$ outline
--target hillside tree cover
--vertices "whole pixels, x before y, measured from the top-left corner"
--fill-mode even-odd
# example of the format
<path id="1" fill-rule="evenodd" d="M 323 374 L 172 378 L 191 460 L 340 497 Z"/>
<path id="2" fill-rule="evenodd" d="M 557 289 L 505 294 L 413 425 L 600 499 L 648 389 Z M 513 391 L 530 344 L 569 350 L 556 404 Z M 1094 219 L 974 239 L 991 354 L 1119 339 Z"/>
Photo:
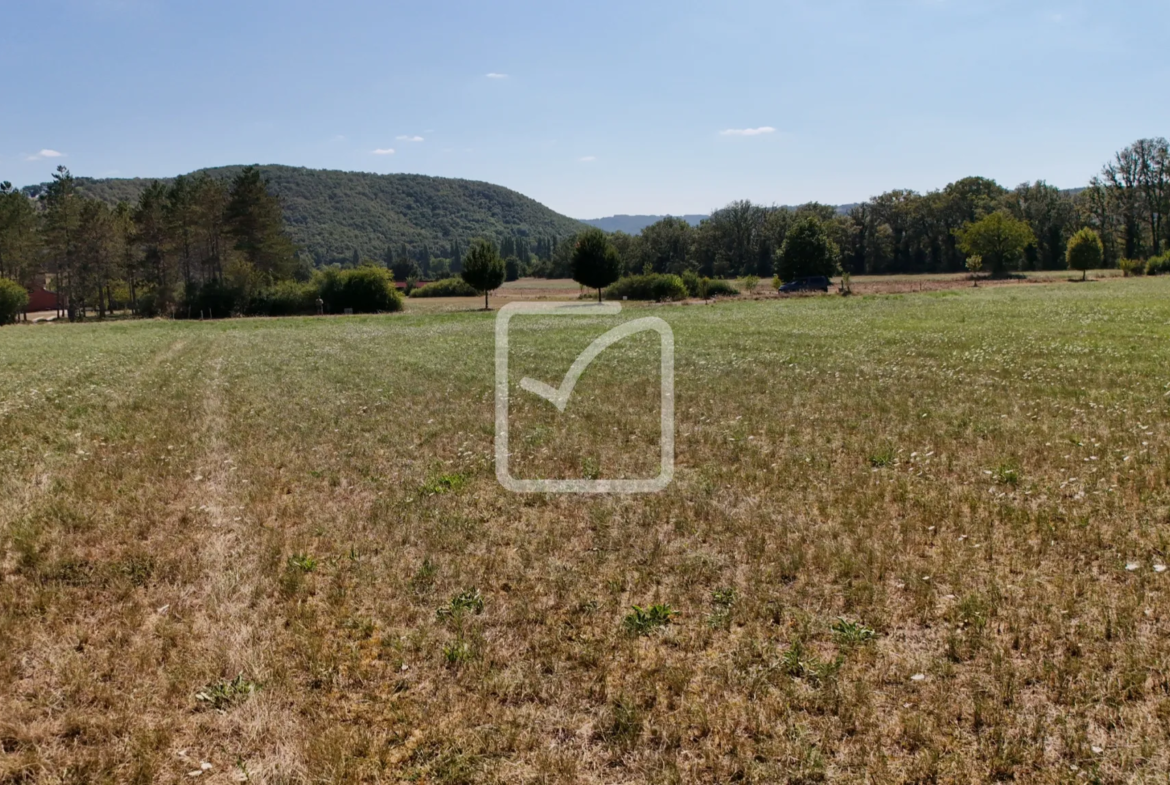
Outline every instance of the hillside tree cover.
<path id="1" fill-rule="evenodd" d="M 472 237 L 493 238 L 505 256 L 515 255 L 526 266 L 531 258 L 548 259 L 555 244 L 585 228 L 583 223 L 561 215 L 515 191 L 485 182 L 404 174 L 380 174 L 318 170 L 288 166 L 268 165 L 251 167 L 266 182 L 268 191 L 280 199 L 287 236 L 315 266 L 358 266 L 352 259 L 384 259 L 388 245 L 396 259 L 411 258 L 426 275 L 432 259 L 445 258 L 454 273 Z M 153 181 L 146 179 L 76 179 L 78 192 L 113 205 L 123 201 L 134 204 Z M 189 179 L 204 178 L 230 185 L 246 167 L 230 166 L 200 170 L 185 177 Z M 24 188 L 27 195 L 38 197 L 48 184 Z M 173 179 L 158 181 L 169 188 Z"/>

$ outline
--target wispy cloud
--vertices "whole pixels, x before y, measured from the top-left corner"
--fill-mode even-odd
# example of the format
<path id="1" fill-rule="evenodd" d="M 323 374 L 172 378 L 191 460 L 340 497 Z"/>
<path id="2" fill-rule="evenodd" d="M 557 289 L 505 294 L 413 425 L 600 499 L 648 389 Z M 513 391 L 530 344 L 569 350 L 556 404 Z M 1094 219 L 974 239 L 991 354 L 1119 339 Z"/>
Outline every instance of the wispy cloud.
<path id="1" fill-rule="evenodd" d="M 413 142 L 424 142 L 424 137 L 416 135 L 400 135 L 396 137 L 398 141 Z"/>
<path id="2" fill-rule="evenodd" d="M 65 157 L 65 153 L 50 149 L 43 149 L 38 153 L 27 158 L 31 161 L 56 158 Z"/>
<path id="3" fill-rule="evenodd" d="M 584 156 L 578 159 L 581 162 L 586 163 L 593 162 L 597 160 L 596 156 L 588 155 L 589 156 Z"/>
<path id="4" fill-rule="evenodd" d="M 372 151 L 372 154 L 379 155 L 393 155 L 396 151 L 392 148 L 379 148 Z"/>
<path id="5" fill-rule="evenodd" d="M 776 129 L 769 126 L 762 126 L 764 127 L 740 129 L 727 129 L 720 132 L 720 135 L 729 136 L 755 136 L 774 133 Z"/>
<path id="6" fill-rule="evenodd" d="M 507 74 L 492 72 L 487 74 L 486 73 L 486 77 L 490 79 L 504 79 L 509 78 Z"/>
<path id="7" fill-rule="evenodd" d="M 333 137 L 331 141 L 336 142 L 343 142 L 347 141 L 347 137 L 342 134 L 338 134 Z"/>

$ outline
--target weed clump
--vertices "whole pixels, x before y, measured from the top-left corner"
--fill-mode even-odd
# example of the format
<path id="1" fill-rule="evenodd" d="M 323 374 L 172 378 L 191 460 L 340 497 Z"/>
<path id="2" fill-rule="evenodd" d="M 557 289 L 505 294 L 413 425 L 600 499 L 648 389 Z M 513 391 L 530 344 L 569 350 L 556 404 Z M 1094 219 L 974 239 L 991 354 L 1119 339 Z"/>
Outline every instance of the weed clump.
<path id="1" fill-rule="evenodd" d="M 208 707 L 218 711 L 223 711 L 248 699 L 258 688 L 257 684 L 240 673 L 233 680 L 222 680 L 210 683 L 196 693 L 196 700 Z"/>
<path id="2" fill-rule="evenodd" d="M 657 629 L 670 625 L 672 617 L 677 616 L 678 612 L 672 609 L 669 604 L 656 604 L 645 608 L 638 606 L 632 606 L 632 612 L 623 618 L 623 627 L 629 634 L 637 636 L 645 636 Z"/>
<path id="3" fill-rule="evenodd" d="M 436 614 L 439 619 L 461 619 L 466 613 L 470 612 L 476 615 L 482 614 L 484 607 L 484 601 L 479 589 L 471 589 L 452 597 L 448 604 L 437 609 Z"/>

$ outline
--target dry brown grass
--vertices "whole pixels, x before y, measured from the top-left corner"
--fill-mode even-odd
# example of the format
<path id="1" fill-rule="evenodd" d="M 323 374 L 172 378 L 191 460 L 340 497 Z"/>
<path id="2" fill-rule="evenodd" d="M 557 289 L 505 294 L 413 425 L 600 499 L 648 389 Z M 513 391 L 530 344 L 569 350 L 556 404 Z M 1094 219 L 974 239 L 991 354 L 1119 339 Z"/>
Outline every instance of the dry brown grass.
<path id="1" fill-rule="evenodd" d="M 670 321 L 678 344 L 678 477 L 664 494 L 624 498 L 512 496 L 497 485 L 492 464 L 492 315 L 412 312 L 388 317 L 28 326 L 0 330 L 0 782 L 183 782 L 208 762 L 198 781 L 506 783 L 1160 781 L 1170 765 L 1170 573 L 1155 568 L 1170 562 L 1170 280 L 1135 281 L 639 309 Z M 652 342 L 633 341 L 585 375 L 564 420 L 531 401 L 517 401 L 514 436 L 523 469 L 610 475 L 639 471 L 654 430 Z M 569 360 L 607 325 L 595 321 L 557 330 L 536 320 L 516 325 L 516 371 L 556 383 Z M 622 623 L 633 605 L 667 604 L 680 615 L 643 636 Z"/>

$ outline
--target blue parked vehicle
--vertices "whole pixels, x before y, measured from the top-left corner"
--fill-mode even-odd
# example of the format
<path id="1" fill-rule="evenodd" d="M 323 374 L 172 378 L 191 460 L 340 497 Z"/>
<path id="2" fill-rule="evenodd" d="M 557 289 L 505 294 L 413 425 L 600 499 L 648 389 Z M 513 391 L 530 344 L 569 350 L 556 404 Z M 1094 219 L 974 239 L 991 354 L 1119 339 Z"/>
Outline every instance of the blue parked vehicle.
<path id="1" fill-rule="evenodd" d="M 829 292 L 830 280 L 824 276 L 813 276 L 794 280 L 786 283 L 779 287 L 779 293 L 791 293 L 811 291 L 816 291 Z"/>

